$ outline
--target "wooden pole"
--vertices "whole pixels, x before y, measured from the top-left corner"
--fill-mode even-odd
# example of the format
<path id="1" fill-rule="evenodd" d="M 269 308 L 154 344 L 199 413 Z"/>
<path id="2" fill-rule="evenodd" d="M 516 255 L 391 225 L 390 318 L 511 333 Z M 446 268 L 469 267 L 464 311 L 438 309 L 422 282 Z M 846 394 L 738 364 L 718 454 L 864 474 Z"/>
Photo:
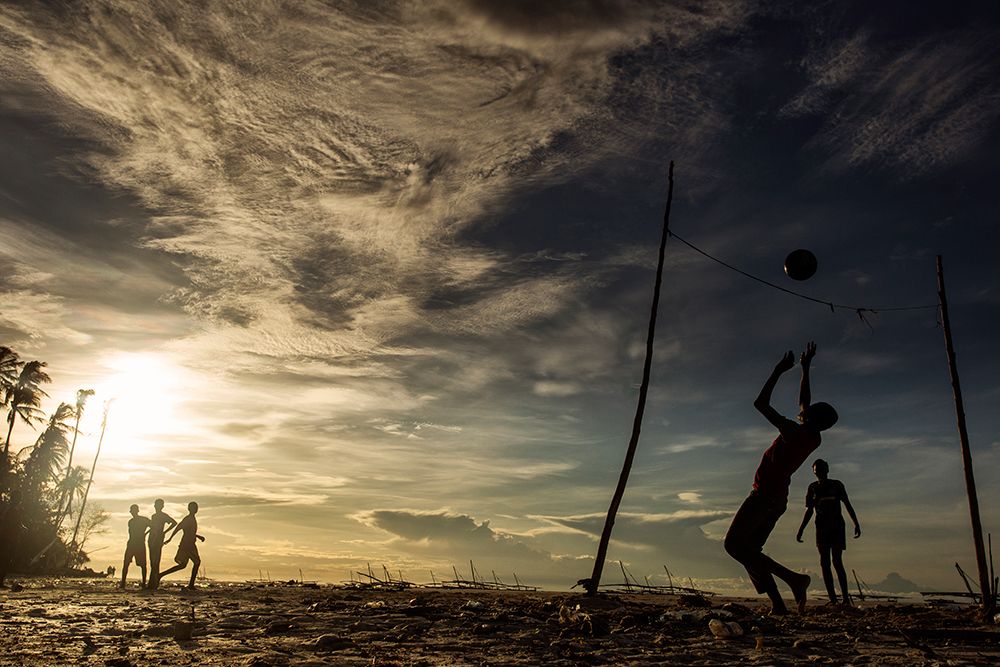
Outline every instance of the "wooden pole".
<path id="1" fill-rule="evenodd" d="M 666 243 L 669 235 L 669 219 L 672 201 L 674 164 L 672 160 L 669 165 L 668 178 L 668 193 L 663 222 L 663 226 L 648 329 L 643 373 L 632 431 L 621 473 L 605 521 L 591 577 L 582 583 L 589 596 L 597 594 L 609 543 L 617 512 L 622 500 L 634 458 L 638 443 L 650 379 L 656 319 L 661 287 Z"/>
<path id="2" fill-rule="evenodd" d="M 978 500 L 975 483 L 971 453 L 955 353 L 948 311 L 943 269 L 942 256 L 938 254 L 936 261 L 940 311 L 948 364 L 956 409 L 957 421 L 972 528 L 980 586 L 984 611 L 989 611 L 989 603 L 986 593 L 991 590 L 991 581 L 988 572 Z"/>
<path id="3" fill-rule="evenodd" d="M 969 594 L 974 603 L 978 602 L 976 593 L 974 591 L 966 573 L 963 571 L 958 562 L 956 562 L 955 566 L 966 587 Z"/>

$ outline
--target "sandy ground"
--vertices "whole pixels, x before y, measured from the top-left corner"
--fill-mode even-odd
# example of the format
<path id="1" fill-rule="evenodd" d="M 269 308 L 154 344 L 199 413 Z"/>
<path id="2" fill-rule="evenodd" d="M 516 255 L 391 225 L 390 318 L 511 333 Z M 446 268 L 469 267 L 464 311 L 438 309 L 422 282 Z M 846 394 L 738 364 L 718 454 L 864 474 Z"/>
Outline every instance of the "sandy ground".
<path id="1" fill-rule="evenodd" d="M 760 600 L 640 595 L 589 598 L 572 593 L 421 590 L 385 591 L 210 583 L 192 592 L 171 584 L 153 594 L 139 589 L 117 590 L 109 580 L 42 580 L 22 581 L 23 591 L 0 591 L 0 665 L 301 665 L 765 665 L 1000 665 L 1000 626 L 981 624 L 974 610 L 911 605 L 865 603 L 854 610 L 811 605 L 806 615 L 766 619 Z M 738 623 L 744 635 L 717 639 L 708 627 L 712 618 Z"/>

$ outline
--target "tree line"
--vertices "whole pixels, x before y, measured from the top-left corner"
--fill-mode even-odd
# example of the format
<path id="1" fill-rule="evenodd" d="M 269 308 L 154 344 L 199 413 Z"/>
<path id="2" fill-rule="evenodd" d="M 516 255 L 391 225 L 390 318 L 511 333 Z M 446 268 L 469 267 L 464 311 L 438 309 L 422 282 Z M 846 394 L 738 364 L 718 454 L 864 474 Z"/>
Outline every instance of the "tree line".
<path id="1" fill-rule="evenodd" d="M 13 349 L 0 345 L 0 408 L 6 411 L 6 434 L 0 455 L 0 584 L 6 571 L 29 573 L 60 573 L 81 567 L 90 560 L 85 548 L 88 538 L 103 531 L 109 515 L 98 505 L 87 505 L 87 498 L 100 453 L 100 444 L 90 466 L 73 465 L 81 419 L 88 400 L 95 392 L 89 388 L 77 391 L 75 404 L 62 403 L 47 417 L 41 409 L 42 400 L 48 396 L 42 386 L 52 381 L 42 360 L 23 361 Z M 25 427 L 41 431 L 34 443 L 14 450 L 11 439 L 14 431 Z M 109 406 L 105 404 L 105 424 Z"/>

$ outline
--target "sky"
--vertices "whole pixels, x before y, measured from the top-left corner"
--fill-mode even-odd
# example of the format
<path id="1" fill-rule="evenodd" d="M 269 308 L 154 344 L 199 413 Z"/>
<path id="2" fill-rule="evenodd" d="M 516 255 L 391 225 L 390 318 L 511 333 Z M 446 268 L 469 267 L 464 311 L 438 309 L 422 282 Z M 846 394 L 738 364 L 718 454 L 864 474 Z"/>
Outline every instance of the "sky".
<path id="1" fill-rule="evenodd" d="M 134 3 L 94 1 L 3 4 L 0 18 L 0 343 L 49 364 L 47 412 L 82 388 L 96 389 L 82 419 L 77 461 L 89 464 L 96 450 L 104 401 L 113 400 L 91 497 L 113 515 L 106 534 L 92 538 L 94 568 L 120 563 L 128 506 L 162 497 L 175 519 L 197 500 L 204 566 L 211 577 L 344 580 L 370 562 L 417 581 L 469 573 L 470 558 L 480 573 L 562 590 L 590 574 L 600 532 L 628 443 L 640 380 L 670 160 L 676 163 L 671 229 L 698 247 L 752 274 L 815 298 L 874 309 L 937 304 L 935 255 L 942 257 L 985 531 L 1000 528 L 1000 396 L 997 156 L 1000 144 L 1000 15 L 992 4 L 909 2 L 645 2 L 621 0 Z M 638 577 L 665 584 L 665 569 L 713 590 L 747 589 L 745 574 L 720 542 L 775 431 L 751 406 L 780 354 L 816 340 L 812 397 L 835 404 L 842 417 L 817 452 L 845 484 L 865 533 L 849 543 L 845 563 L 870 583 L 894 571 L 924 587 L 956 589 L 955 561 L 973 573 L 975 561 L 942 331 L 935 308 L 857 315 L 766 288 L 671 241 L 667 248 L 649 398 L 635 463 L 608 554 L 605 582 L 620 581 L 619 559 Z M 794 540 L 811 474 L 807 464 L 793 477 L 789 505 L 766 550 L 798 571 L 818 571 L 815 547 Z M 783 257 L 797 247 L 814 251 L 820 266 L 812 280 L 795 283 L 782 274 Z M 796 413 L 797 370 L 779 383 L 773 405 L 786 416 Z M 19 422 L 12 436 L 14 450 L 31 445 L 39 434 Z"/>

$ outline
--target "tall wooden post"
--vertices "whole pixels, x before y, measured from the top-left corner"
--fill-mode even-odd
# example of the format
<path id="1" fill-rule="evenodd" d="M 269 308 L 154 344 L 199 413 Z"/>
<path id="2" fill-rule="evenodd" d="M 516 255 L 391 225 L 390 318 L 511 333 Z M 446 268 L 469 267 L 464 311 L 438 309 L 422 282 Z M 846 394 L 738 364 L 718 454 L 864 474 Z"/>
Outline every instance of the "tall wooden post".
<path id="1" fill-rule="evenodd" d="M 70 545 L 72 549 L 77 547 L 76 542 L 81 524 L 89 493 L 102 447 L 104 435 L 105 435 L 107 423 L 111 402 L 109 400 L 105 403 L 100 435 L 95 455 L 85 491 L 74 529 Z"/>
<path id="2" fill-rule="evenodd" d="M 985 553 L 979 507 L 963 402 L 949 318 L 943 271 L 942 257 L 938 254 L 936 261 L 940 312 L 957 416 L 957 420 L 966 486 L 969 505 L 980 587 L 984 609 L 988 610 L 991 586 Z"/>
<path id="3" fill-rule="evenodd" d="M 617 486 L 610 505 L 600 540 L 592 576 L 582 582 L 587 593 L 593 595 L 597 593 L 609 542 L 618 509 L 622 500 L 632 465 L 639 438 L 650 378 L 655 328 L 663 269 L 666 243 L 669 235 L 669 219 L 672 201 L 674 164 L 671 160 L 668 175 L 668 195 L 664 214 L 663 225 L 653 297 L 647 335 L 645 359 L 637 406 L 631 436 Z"/>

